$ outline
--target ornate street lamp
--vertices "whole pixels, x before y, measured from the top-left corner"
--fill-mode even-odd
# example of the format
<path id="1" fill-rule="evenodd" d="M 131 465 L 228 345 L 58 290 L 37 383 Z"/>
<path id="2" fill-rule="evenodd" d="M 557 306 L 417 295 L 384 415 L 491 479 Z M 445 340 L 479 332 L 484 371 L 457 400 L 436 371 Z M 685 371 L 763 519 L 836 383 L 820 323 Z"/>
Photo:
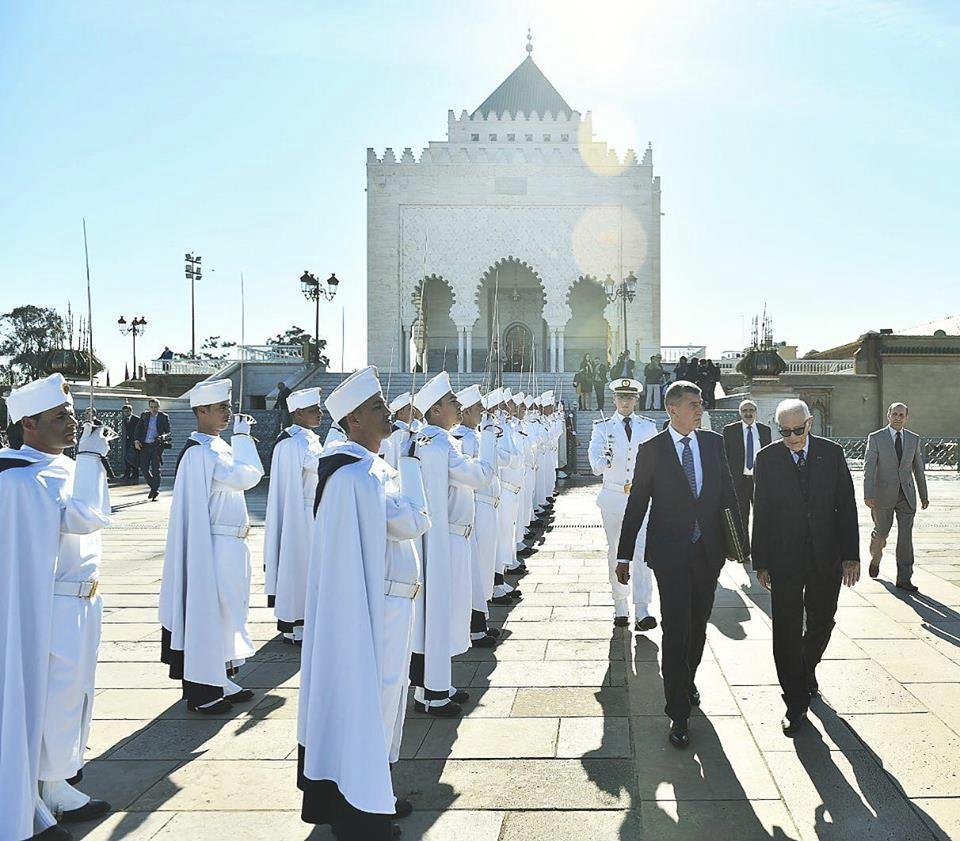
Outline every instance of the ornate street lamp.
<path id="1" fill-rule="evenodd" d="M 201 264 L 202 258 L 199 254 L 195 256 L 191 253 L 185 253 L 185 276 L 190 281 L 191 287 L 191 357 L 196 359 L 195 330 L 195 305 L 194 282 L 200 280 L 202 275 Z"/>
<path id="2" fill-rule="evenodd" d="M 613 303 L 618 298 L 622 298 L 623 333 L 624 351 L 628 352 L 629 348 L 627 332 L 627 301 L 632 302 L 636 296 L 638 281 L 632 270 L 625 279 L 617 284 L 608 273 L 603 284 L 605 295 L 609 303 Z"/>
<path id="3" fill-rule="evenodd" d="M 144 334 L 147 321 L 144 316 L 136 317 L 128 324 L 123 315 L 117 321 L 119 330 L 122 335 L 132 335 L 133 357 L 133 379 L 137 379 L 136 346 L 137 337 Z"/>
<path id="4" fill-rule="evenodd" d="M 307 300 L 315 301 L 315 326 L 314 343 L 319 357 L 319 305 L 321 298 L 331 301 L 335 298 L 340 281 L 333 272 L 326 282 L 326 289 L 322 286 L 321 281 L 306 269 L 300 279 L 302 293 Z"/>

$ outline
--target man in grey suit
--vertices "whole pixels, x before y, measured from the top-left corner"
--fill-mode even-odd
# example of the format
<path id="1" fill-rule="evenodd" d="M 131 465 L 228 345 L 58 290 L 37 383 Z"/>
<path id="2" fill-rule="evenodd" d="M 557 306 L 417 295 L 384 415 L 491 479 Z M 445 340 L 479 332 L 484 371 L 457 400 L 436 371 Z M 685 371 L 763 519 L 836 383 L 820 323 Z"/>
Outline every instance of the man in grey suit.
<path id="1" fill-rule="evenodd" d="M 871 536 L 869 573 L 872 578 L 879 576 L 879 565 L 895 515 L 898 529 L 896 552 L 897 568 L 896 587 L 907 592 L 917 592 L 918 588 L 912 583 L 914 556 L 912 541 L 912 529 L 917 507 L 918 491 L 922 510 L 926 510 L 929 504 L 920 437 L 905 428 L 909 410 L 904 403 L 892 403 L 887 412 L 888 426 L 871 433 L 868 438 L 864 469 L 864 491 L 865 503 L 871 510 L 874 526 Z"/>

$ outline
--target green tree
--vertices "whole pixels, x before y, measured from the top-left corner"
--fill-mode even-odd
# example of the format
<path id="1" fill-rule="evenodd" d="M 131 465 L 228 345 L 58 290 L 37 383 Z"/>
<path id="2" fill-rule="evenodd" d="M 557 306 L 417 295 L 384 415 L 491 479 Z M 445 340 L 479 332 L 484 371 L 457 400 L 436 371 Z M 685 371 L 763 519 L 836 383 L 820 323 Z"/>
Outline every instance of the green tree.
<path id="1" fill-rule="evenodd" d="M 53 309 L 24 304 L 0 316 L 0 354 L 11 374 L 12 381 L 16 383 L 37 379 L 45 374 L 44 361 L 48 353 L 62 346 L 66 334 L 63 318 Z"/>
<path id="2" fill-rule="evenodd" d="M 231 356 L 231 349 L 237 346 L 237 342 L 222 339 L 220 336 L 210 336 L 202 341 L 198 354 L 199 358 L 214 361 L 225 361 Z"/>
<path id="3" fill-rule="evenodd" d="M 328 343 L 323 339 L 316 340 L 306 331 L 302 328 L 294 325 L 283 333 L 267 339 L 267 345 L 307 345 L 309 350 L 310 358 L 325 366 L 329 364 L 329 358 L 322 353 Z"/>

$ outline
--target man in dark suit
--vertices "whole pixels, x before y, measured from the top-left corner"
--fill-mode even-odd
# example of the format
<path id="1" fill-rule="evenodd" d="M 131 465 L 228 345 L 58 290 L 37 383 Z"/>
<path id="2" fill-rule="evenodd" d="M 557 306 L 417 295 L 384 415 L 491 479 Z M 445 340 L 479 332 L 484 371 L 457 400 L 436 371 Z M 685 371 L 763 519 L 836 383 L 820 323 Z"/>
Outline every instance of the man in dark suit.
<path id="1" fill-rule="evenodd" d="M 771 427 L 756 421 L 758 405 L 749 398 L 741 402 L 739 406 L 740 420 L 727 425 L 723 429 L 724 444 L 740 507 L 742 523 L 745 529 L 749 530 L 749 518 L 753 493 L 753 470 L 756 456 L 761 448 L 771 443 Z"/>
<path id="2" fill-rule="evenodd" d="M 158 498 L 161 478 L 161 458 L 163 450 L 163 440 L 160 436 L 169 436 L 171 429 L 168 415 L 160 411 L 159 401 L 152 399 L 148 401 L 149 409 L 140 416 L 135 435 L 135 446 L 140 454 L 140 468 L 149 487 L 148 499 L 154 501 Z"/>
<path id="3" fill-rule="evenodd" d="M 121 437 L 121 442 L 124 464 L 124 472 L 123 479 L 126 484 L 139 484 L 140 456 L 135 445 L 137 428 L 139 424 L 139 417 L 133 415 L 133 410 L 131 404 L 124 404 L 122 408 Z"/>
<path id="4" fill-rule="evenodd" d="M 703 412 L 701 391 L 695 384 L 680 380 L 669 386 L 664 399 L 671 423 L 667 429 L 644 443 L 638 453 L 632 486 L 625 511 L 617 555 L 617 576 L 621 583 L 628 583 L 636 539 L 649 507 L 644 560 L 654 573 L 660 594 L 663 634 L 662 667 L 667 716 L 671 719 L 670 743 L 681 749 L 689 744 L 688 721 L 692 705 L 699 705 L 700 697 L 694 681 L 705 643 L 706 626 L 712 609 L 716 585 L 727 552 L 722 510 L 731 509 L 735 523 L 739 524 L 739 508 L 720 434 L 698 429 Z"/>
<path id="5" fill-rule="evenodd" d="M 807 404 L 799 400 L 784 400 L 778 406 L 776 417 L 783 443 L 774 443 L 761 450 L 755 462 L 754 519 L 752 538 L 752 555 L 759 582 L 772 592 L 773 653 L 787 711 L 781 723 L 785 735 L 793 736 L 803 725 L 810 699 L 819 692 L 815 671 L 828 644 L 834 622 L 841 582 L 852 587 L 860 576 L 858 523 L 853 483 L 842 448 L 832 441 L 810 435 L 812 420 Z"/>

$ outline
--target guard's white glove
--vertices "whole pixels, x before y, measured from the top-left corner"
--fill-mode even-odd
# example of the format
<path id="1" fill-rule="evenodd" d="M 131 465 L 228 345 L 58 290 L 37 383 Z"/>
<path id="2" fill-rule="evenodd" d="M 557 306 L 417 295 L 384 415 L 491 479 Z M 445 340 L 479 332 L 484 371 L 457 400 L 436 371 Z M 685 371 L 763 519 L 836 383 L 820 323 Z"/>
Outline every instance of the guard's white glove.
<path id="1" fill-rule="evenodd" d="M 234 420 L 233 434 L 236 435 L 240 434 L 245 435 L 249 435 L 251 431 L 251 427 L 257 422 L 254 418 L 248 415 L 238 413 L 235 415 Z"/>
<path id="2" fill-rule="evenodd" d="M 78 454 L 89 453 L 102 457 L 108 454 L 111 441 L 117 437 L 113 430 L 100 424 L 95 425 L 88 421 L 83 423 L 83 430 L 77 449 Z"/>

